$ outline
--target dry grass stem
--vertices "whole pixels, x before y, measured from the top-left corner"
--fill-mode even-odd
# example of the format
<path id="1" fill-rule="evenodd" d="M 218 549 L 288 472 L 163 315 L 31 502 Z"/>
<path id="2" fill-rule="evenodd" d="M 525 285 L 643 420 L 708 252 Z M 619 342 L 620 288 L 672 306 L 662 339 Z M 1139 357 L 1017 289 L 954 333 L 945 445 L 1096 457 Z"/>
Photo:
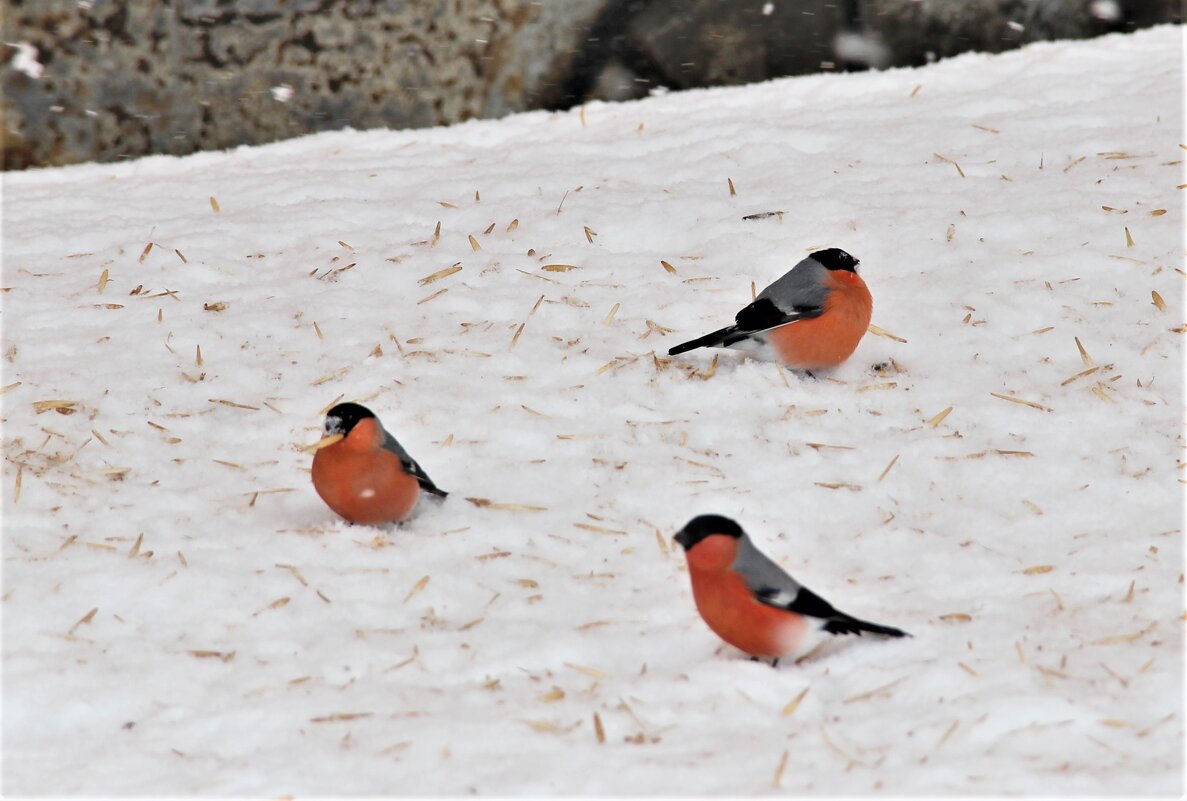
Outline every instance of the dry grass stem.
<path id="1" fill-rule="evenodd" d="M 907 343 L 906 339 L 898 336 L 876 325 L 871 323 L 868 328 L 868 332 L 878 336 L 884 337 L 900 343 Z"/>
<path id="2" fill-rule="evenodd" d="M 784 716 L 790 716 L 795 712 L 808 693 L 810 688 L 809 687 L 805 687 L 790 701 L 783 707 L 781 714 Z"/>
<path id="3" fill-rule="evenodd" d="M 949 406 L 925 422 L 930 427 L 934 428 L 944 421 L 948 415 L 952 412 L 953 407 Z"/>
<path id="4" fill-rule="evenodd" d="M 1053 409 L 1039 403 L 1023 399 L 994 392 L 990 392 L 992 396 L 1000 399 L 1025 406 L 1047 412 L 1053 412 Z"/>

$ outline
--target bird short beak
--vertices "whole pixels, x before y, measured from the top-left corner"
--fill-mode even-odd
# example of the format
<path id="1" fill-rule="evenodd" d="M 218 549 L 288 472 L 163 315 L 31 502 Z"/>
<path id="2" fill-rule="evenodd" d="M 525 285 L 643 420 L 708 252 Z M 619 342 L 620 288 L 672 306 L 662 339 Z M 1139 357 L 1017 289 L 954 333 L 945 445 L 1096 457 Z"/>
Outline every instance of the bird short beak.
<path id="1" fill-rule="evenodd" d="M 687 538 L 684 530 L 683 529 L 674 536 L 673 540 L 687 550 Z"/>
<path id="2" fill-rule="evenodd" d="M 306 449 L 315 452 L 338 442 L 346 437 L 341 433 L 335 433 L 324 437 L 316 443 L 306 447 Z"/>

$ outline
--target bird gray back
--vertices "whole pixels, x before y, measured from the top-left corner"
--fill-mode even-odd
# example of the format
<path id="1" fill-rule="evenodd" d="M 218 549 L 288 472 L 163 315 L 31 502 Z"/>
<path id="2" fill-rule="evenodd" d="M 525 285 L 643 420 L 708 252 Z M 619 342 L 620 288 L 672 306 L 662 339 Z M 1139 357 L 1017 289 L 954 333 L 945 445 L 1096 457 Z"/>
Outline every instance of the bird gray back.
<path id="1" fill-rule="evenodd" d="M 761 291 L 755 300 L 768 299 L 781 311 L 787 314 L 793 314 L 799 307 L 822 308 L 829 292 L 826 280 L 829 270 L 809 255 L 791 270 Z"/>
<path id="2" fill-rule="evenodd" d="M 801 589 L 800 585 L 780 567 L 757 549 L 746 534 L 739 538 L 736 555 L 730 567 L 742 576 L 751 592 L 765 597 L 767 603 L 784 606 L 793 602 Z"/>

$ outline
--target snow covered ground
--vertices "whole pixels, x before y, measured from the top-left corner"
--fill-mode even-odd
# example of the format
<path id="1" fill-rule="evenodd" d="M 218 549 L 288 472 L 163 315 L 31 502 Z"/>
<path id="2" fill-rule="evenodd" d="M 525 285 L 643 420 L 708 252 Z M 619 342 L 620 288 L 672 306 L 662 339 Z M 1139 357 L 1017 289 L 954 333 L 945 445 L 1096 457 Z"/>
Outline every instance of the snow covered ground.
<path id="1" fill-rule="evenodd" d="M 1183 193 L 1182 28 L 954 58 L 926 69 L 800 78 L 423 131 L 334 133 L 232 151 L 3 176 L 3 779 L 7 794 L 722 794 L 782 793 L 1175 794 L 1183 792 Z M 701 511 L 733 515 L 791 573 L 850 613 L 910 630 L 910 640 L 846 639 L 798 666 L 754 664 L 715 639 L 696 614 L 673 532 Z M 668 346 L 717 327 L 809 250 L 838 245 L 858 256 L 875 299 L 874 323 L 901 339 L 868 335 L 850 362 L 814 380 L 727 352 L 664 357 Z M 324 408 L 340 397 L 368 403 L 451 497 L 395 529 L 344 526 L 316 497 L 307 475 Z"/>

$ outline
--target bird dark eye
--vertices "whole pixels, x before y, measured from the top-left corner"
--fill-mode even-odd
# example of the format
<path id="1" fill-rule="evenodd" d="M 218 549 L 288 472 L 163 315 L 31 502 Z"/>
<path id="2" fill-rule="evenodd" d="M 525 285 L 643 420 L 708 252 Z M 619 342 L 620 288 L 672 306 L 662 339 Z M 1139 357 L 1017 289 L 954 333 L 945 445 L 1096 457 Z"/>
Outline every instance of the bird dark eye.
<path id="1" fill-rule="evenodd" d="M 334 433 L 340 429 L 341 420 L 336 417 L 327 417 L 325 423 L 325 431 L 328 433 Z"/>

